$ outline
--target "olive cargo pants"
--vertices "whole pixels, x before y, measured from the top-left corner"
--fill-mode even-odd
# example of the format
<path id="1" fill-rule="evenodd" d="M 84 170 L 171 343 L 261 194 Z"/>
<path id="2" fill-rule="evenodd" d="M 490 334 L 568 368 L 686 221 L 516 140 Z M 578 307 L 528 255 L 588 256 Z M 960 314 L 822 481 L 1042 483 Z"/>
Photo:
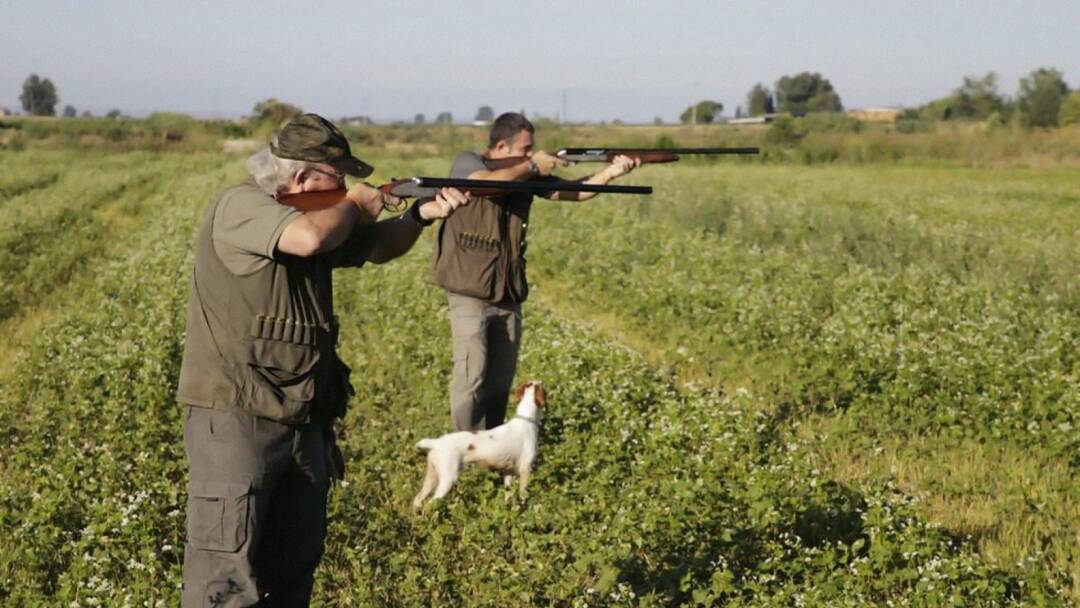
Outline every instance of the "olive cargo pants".
<path id="1" fill-rule="evenodd" d="M 182 603 L 183 607 L 270 606 L 307 606 L 313 582 L 313 573 L 322 556 L 326 527 L 326 503 L 329 484 L 327 460 L 334 439 L 319 422 L 292 426 L 238 412 L 188 407 L 185 429 L 185 447 L 190 467 Z"/>
<path id="2" fill-rule="evenodd" d="M 448 292 L 453 356 L 453 366 L 451 386 L 451 412 L 452 426 L 454 431 L 489 429 L 502 424 L 505 417 L 508 397 L 515 373 L 522 328 L 521 304 L 517 303 L 492 304 L 483 300 Z"/>

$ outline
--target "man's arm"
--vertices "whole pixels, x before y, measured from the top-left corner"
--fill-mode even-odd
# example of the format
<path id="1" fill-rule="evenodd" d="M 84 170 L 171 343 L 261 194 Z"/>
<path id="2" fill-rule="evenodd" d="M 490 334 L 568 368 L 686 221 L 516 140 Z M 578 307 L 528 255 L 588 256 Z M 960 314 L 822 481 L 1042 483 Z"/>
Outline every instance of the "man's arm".
<path id="1" fill-rule="evenodd" d="M 538 175 L 549 175 L 558 166 L 565 166 L 569 163 L 557 157 L 542 151 L 538 151 L 530 158 L 523 159 L 514 165 L 495 170 L 479 169 L 470 173 L 465 177 L 469 179 L 476 179 L 510 181 L 522 181 Z"/>
<path id="2" fill-rule="evenodd" d="M 586 184 L 605 185 L 617 178 L 630 172 L 640 165 L 640 159 L 619 154 L 606 168 L 581 181 Z M 594 197 L 598 194 L 594 192 L 554 192 L 548 197 L 552 200 L 579 201 L 584 201 Z"/>
<path id="3" fill-rule="evenodd" d="M 376 223 L 370 228 L 369 237 L 374 241 L 366 260 L 381 264 L 401 256 L 411 248 L 420 235 L 422 228 L 437 219 L 446 219 L 460 206 L 468 203 L 469 199 L 465 195 L 453 188 L 443 188 L 435 198 L 425 202 L 418 201 L 415 205 L 416 209 L 411 209 L 395 219 Z"/>
<path id="4" fill-rule="evenodd" d="M 357 224 L 369 223 L 374 221 L 385 202 L 397 202 L 397 198 L 386 194 L 366 184 L 357 184 L 346 194 L 347 200 L 325 209 L 305 213 L 291 222 L 282 233 L 277 244 L 277 249 L 285 253 L 306 257 L 334 250 L 345 242 Z"/>

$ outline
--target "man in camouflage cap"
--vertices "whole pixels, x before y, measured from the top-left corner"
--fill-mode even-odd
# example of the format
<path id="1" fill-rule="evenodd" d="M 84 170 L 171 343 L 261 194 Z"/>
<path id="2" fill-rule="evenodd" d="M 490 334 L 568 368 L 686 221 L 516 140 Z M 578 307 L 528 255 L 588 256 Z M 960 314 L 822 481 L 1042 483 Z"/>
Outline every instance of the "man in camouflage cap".
<path id="1" fill-rule="evenodd" d="M 348 367 L 336 355 L 337 322 L 333 312 L 332 269 L 386 262 L 408 252 L 425 225 L 450 215 L 469 200 L 457 190 L 443 189 L 435 199 L 419 203 L 396 219 L 374 222 L 383 206 L 400 201 L 365 184 L 354 185 L 335 206 L 305 213 L 279 202 L 281 196 L 344 189 L 346 175 L 365 177 L 373 167 L 354 157 L 342 132 L 322 117 L 308 113 L 287 123 L 268 147 L 247 160 L 252 180 L 224 191 L 208 208 L 196 239 L 194 272 L 188 312 L 185 348 L 178 389 L 178 401 L 186 407 L 185 450 L 190 467 L 183 589 L 183 606 L 304 606 L 309 602 L 314 570 L 321 558 L 326 530 L 326 500 L 331 478 L 340 476 L 343 463 L 333 440 L 332 421 L 343 415 L 351 390 Z"/>

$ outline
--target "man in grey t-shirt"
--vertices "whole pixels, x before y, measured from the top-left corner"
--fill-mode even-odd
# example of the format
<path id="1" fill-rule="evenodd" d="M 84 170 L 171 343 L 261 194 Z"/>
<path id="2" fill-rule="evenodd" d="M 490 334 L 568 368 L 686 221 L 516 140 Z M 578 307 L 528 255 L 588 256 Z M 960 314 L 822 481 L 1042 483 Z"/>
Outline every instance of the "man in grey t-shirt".
<path id="1" fill-rule="evenodd" d="M 525 272 L 526 233 L 533 194 L 517 192 L 498 197 L 477 198 L 441 224 L 433 253 L 431 280 L 447 291 L 452 334 L 453 364 L 451 387 L 451 414 L 453 430 L 490 429 L 502 423 L 516 367 L 522 327 L 521 305 L 529 295 Z M 551 170 L 568 163 L 543 151 L 533 151 L 533 126 L 522 114 L 508 113 L 499 116 L 492 125 L 488 148 L 482 155 L 468 151 L 457 156 L 450 174 L 454 178 L 520 181 L 552 179 Z M 601 171 L 585 179 L 585 183 L 602 185 L 635 169 L 640 161 L 621 155 Z M 556 192 L 544 197 L 555 200 L 585 201 L 596 193 Z"/>

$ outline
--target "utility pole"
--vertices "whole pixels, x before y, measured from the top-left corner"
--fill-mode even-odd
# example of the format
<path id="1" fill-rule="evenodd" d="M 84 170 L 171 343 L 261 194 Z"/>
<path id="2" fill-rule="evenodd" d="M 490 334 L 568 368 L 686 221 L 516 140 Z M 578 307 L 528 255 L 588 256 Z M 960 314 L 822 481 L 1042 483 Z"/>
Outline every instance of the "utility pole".
<path id="1" fill-rule="evenodd" d="M 567 91 L 564 89 L 562 92 L 561 122 L 568 122 L 567 107 Z"/>

